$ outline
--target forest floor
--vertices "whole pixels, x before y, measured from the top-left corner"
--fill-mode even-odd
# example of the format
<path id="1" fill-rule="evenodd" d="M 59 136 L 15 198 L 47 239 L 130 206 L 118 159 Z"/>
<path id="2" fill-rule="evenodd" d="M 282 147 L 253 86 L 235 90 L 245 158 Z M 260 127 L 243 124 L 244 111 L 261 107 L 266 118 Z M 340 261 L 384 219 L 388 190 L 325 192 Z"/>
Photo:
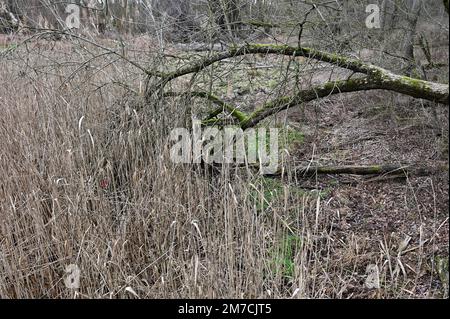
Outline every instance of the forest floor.
<path id="1" fill-rule="evenodd" d="M 348 288 L 342 291 L 342 297 L 361 298 L 386 296 L 392 293 L 414 297 L 448 296 L 449 203 L 449 173 L 438 169 L 434 175 L 423 177 L 412 176 L 401 178 L 389 176 L 373 176 L 363 177 L 354 175 L 299 177 L 297 187 L 323 192 L 319 223 L 330 227 L 328 242 L 331 263 L 330 268 L 354 269 L 355 276 L 346 277 Z M 290 110 L 285 114 L 279 115 L 277 119 L 302 133 L 303 140 L 290 150 L 293 161 L 300 166 L 305 167 L 311 164 L 323 166 L 405 164 L 425 165 L 429 167 L 448 167 L 448 107 L 405 98 L 394 94 L 369 93 L 364 95 L 350 94 L 343 98 L 326 99 L 314 104 Z M 387 292 L 367 289 L 364 282 L 370 269 L 360 269 L 368 266 L 366 261 L 378 259 L 379 275 L 382 282 L 392 282 L 390 289 L 400 290 Z M 345 243 L 354 242 L 353 250 L 348 247 Z"/>
<path id="2" fill-rule="evenodd" d="M 386 176 L 366 177 L 348 176 L 320 176 L 309 181 L 310 186 L 330 190 L 322 203 L 322 218 L 331 218 L 334 222 L 333 237 L 337 244 L 340 239 L 353 239 L 357 248 L 352 254 L 347 249 L 339 249 L 339 244 L 335 245 L 332 259 L 342 267 L 351 266 L 356 258 L 360 261 L 378 256 L 380 263 L 380 276 L 393 282 L 395 287 L 412 296 L 425 297 L 438 294 L 447 295 L 448 277 L 448 250 L 449 246 L 448 205 L 449 186 L 447 170 L 425 177 L 394 178 Z M 369 104 L 356 95 L 347 97 L 337 103 L 330 101 L 318 104 L 316 112 L 292 110 L 288 118 L 305 134 L 305 140 L 294 156 L 300 161 L 312 161 L 325 165 L 419 164 L 425 164 L 432 167 L 444 163 L 448 164 L 448 107 L 427 104 L 427 108 L 420 102 L 388 94 L 382 97 L 372 93 L 370 100 L 375 104 Z M 377 293 L 366 290 L 356 277 L 353 285 L 350 284 L 345 294 L 355 297 L 368 297 Z M 431 116 L 431 108 L 436 108 L 436 116 Z M 398 284 L 400 277 L 402 284 Z"/>

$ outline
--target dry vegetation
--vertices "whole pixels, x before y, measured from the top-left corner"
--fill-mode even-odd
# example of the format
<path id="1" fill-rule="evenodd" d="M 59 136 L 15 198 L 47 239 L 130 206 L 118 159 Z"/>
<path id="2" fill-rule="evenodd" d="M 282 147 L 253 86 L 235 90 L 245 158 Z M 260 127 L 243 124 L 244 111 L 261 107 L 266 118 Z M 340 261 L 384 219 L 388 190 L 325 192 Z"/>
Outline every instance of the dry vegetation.
<path id="1" fill-rule="evenodd" d="M 125 59 L 79 39 L 53 40 L 44 32 L 37 38 L 19 37 L 0 41 L 0 277 L 0 298 L 408 298 L 448 298 L 448 169 L 423 177 L 333 175 L 306 177 L 295 170 L 295 166 L 391 163 L 426 163 L 430 166 L 448 166 L 448 108 L 442 105 L 379 91 L 344 94 L 319 100 L 288 110 L 266 120 L 262 125 L 289 128 L 283 136 L 283 176 L 279 178 L 264 177 L 249 169 L 226 166 L 215 169 L 199 165 L 176 165 L 171 162 L 169 134 L 172 128 L 184 127 L 192 110 L 203 112 L 212 108 L 205 100 L 182 97 L 144 99 L 146 78 L 128 59 L 150 68 L 156 66 L 171 69 L 187 62 L 183 55 L 200 53 L 187 52 L 167 43 L 164 54 L 154 49 L 159 42 L 151 36 L 125 38 L 126 50 L 121 43 L 97 37 L 96 44 L 125 51 Z M 324 69 L 322 64 L 307 63 L 301 58 L 256 55 L 238 58 L 238 63 L 223 62 L 192 78 L 183 76 L 168 87 L 176 91 L 207 89 L 248 111 L 270 99 L 284 95 L 300 84 L 295 74 L 310 74 L 300 82 L 305 85 L 346 74 L 336 68 Z M 81 284 L 78 290 L 67 289 L 64 283 L 68 264 L 75 264 L 81 269 Z M 372 265 L 378 265 L 380 288 L 368 288 L 366 281 Z M 431 75 L 436 82 L 448 83 L 448 72 L 440 69 Z M 435 51 L 434 60 L 448 62 L 448 49 Z M 265 38 L 260 42 L 273 42 L 273 38 Z"/>

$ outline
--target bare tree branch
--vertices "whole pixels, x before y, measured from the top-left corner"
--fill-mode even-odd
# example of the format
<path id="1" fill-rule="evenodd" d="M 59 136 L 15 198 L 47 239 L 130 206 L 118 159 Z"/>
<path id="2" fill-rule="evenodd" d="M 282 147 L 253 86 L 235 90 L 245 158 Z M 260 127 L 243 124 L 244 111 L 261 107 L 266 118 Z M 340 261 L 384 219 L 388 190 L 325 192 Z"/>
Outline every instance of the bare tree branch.
<path id="1" fill-rule="evenodd" d="M 366 74 L 368 78 L 354 80 L 330 82 L 315 88 L 299 92 L 296 97 L 292 98 L 292 102 L 286 103 L 287 107 L 293 103 L 297 104 L 303 102 L 337 93 L 379 89 L 388 90 L 408 95 L 416 98 L 420 98 L 443 104 L 448 105 L 449 86 L 446 84 L 435 83 L 409 77 L 397 75 L 389 71 L 382 68 L 340 55 L 328 53 L 310 48 L 300 47 L 294 47 L 282 45 L 270 45 L 250 44 L 240 48 L 233 48 L 226 52 L 222 53 L 200 60 L 178 70 L 162 76 L 161 83 L 163 85 L 179 77 L 189 74 L 198 72 L 213 64 L 226 59 L 247 54 L 273 54 L 293 56 L 297 57 L 299 56 L 320 61 L 329 63 L 348 70 L 358 73 Z M 263 108 L 272 110 L 280 107 L 278 103 L 273 104 L 269 102 L 269 106 Z M 257 120 L 262 112 L 258 110 L 258 115 L 250 118 Z M 147 96 L 152 95 L 154 91 L 148 91 Z"/>

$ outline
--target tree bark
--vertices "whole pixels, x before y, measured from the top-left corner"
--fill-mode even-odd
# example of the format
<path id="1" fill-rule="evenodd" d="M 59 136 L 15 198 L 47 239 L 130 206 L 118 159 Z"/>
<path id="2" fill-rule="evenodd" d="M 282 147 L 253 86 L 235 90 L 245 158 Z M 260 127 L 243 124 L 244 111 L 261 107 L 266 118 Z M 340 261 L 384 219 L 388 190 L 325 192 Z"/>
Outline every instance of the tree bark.
<path id="1" fill-rule="evenodd" d="M 409 11 L 407 17 L 407 31 L 405 39 L 404 48 L 404 55 L 408 60 L 408 65 L 405 73 L 407 76 L 411 76 L 417 68 L 414 51 L 414 41 L 416 33 L 417 25 L 422 6 L 421 0 L 411 0 L 410 2 Z"/>
<path id="2" fill-rule="evenodd" d="M 228 33 L 231 41 L 236 36 L 239 28 L 239 25 L 238 25 L 240 17 L 239 6 L 238 0 L 210 0 L 209 3 L 210 8 L 215 17 L 215 22 L 223 31 Z"/>

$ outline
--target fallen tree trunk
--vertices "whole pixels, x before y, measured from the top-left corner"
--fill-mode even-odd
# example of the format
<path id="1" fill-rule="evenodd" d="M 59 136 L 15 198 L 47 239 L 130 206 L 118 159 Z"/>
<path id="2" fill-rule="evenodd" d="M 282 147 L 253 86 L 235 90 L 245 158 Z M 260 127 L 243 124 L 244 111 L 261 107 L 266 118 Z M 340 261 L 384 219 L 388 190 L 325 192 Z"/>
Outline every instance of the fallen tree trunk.
<path id="1" fill-rule="evenodd" d="M 338 94 L 363 91 L 378 90 L 383 90 L 394 91 L 418 98 L 424 98 L 444 104 L 448 104 L 448 86 L 436 83 L 423 84 L 424 81 L 396 75 L 387 71 L 380 77 L 369 77 L 337 81 L 333 81 L 304 90 L 299 91 L 295 95 L 278 98 L 263 105 L 250 114 L 238 110 L 238 108 L 222 101 L 219 98 L 203 92 L 187 92 L 181 93 L 171 92 L 165 96 L 187 95 L 207 99 L 219 106 L 204 120 L 208 121 L 226 111 L 236 118 L 239 125 L 244 129 L 254 127 L 266 118 L 287 109 L 318 99 Z"/>
<path id="2" fill-rule="evenodd" d="M 320 175 L 340 175 L 344 174 L 355 175 L 387 175 L 394 176 L 392 175 L 405 176 L 428 176 L 444 171 L 448 171 L 448 166 L 444 164 L 436 167 L 431 167 L 416 165 L 395 165 L 392 164 L 388 165 L 381 165 L 359 166 L 354 165 L 346 166 L 312 166 L 295 168 L 296 173 L 303 176 Z M 279 170 L 277 173 L 268 175 L 269 176 L 281 176 L 283 171 Z"/>
<path id="3" fill-rule="evenodd" d="M 303 57 L 328 63 L 357 73 L 366 74 L 366 83 L 359 83 L 354 90 L 348 88 L 345 92 L 359 91 L 369 89 L 379 89 L 392 91 L 408 95 L 415 98 L 420 98 L 447 105 L 449 104 L 449 85 L 426 81 L 405 76 L 400 76 L 380 67 L 375 66 L 358 60 L 305 47 L 294 47 L 283 45 L 272 45 L 250 44 L 239 48 L 232 48 L 228 51 L 205 58 L 172 72 L 163 74 L 158 72 L 154 73 L 153 75 L 161 78 L 159 83 L 161 84 L 158 89 L 173 80 L 185 75 L 199 72 L 213 64 L 226 59 L 249 54 L 271 54 L 284 55 L 296 57 Z M 353 86 L 352 81 L 329 82 L 332 84 L 337 83 Z M 148 99 L 156 91 L 149 89 L 146 94 Z M 328 83 L 323 87 L 329 87 Z M 148 75 L 152 75 L 150 71 Z"/>
<path id="4" fill-rule="evenodd" d="M 435 83 L 424 84 L 423 81 L 397 75 L 386 71 L 386 72 L 379 76 L 339 81 L 332 81 L 306 90 L 302 90 L 293 96 L 279 98 L 264 105 L 256 110 L 246 118 L 246 120 L 240 122 L 241 127 L 246 128 L 253 127 L 266 118 L 279 112 L 304 103 L 329 96 L 344 93 L 374 90 L 381 90 L 394 91 L 418 98 L 422 98 L 444 104 L 448 104 L 448 86 Z"/>

